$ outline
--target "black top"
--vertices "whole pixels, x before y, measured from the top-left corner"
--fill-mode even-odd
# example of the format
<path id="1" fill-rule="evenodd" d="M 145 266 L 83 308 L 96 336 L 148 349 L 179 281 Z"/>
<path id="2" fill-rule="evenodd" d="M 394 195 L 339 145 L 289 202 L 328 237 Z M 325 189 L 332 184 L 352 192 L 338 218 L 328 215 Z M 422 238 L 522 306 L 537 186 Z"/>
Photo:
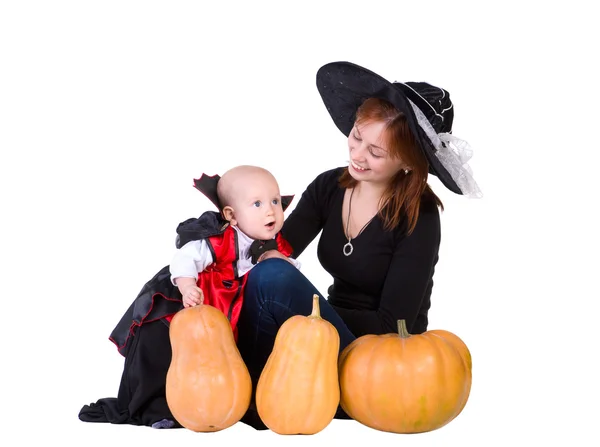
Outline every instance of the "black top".
<path id="1" fill-rule="evenodd" d="M 405 319 L 409 333 L 418 334 L 426 331 L 428 323 L 427 315 L 433 283 L 434 268 L 437 262 L 440 239 L 440 221 L 438 208 L 433 200 L 423 199 L 416 227 L 410 236 L 406 237 L 406 221 L 401 222 L 396 229 L 387 232 L 383 228 L 383 222 L 377 215 L 352 242 L 355 251 L 347 258 L 343 253 L 343 247 L 347 240 L 344 233 L 342 217 L 344 190 L 337 182 L 344 168 L 335 168 L 318 175 L 303 193 L 296 207 L 285 221 L 282 232 L 293 248 L 293 257 L 298 257 L 322 230 L 317 249 L 318 258 L 322 266 L 333 278 L 333 284 L 328 291 L 328 300 L 343 319 L 355 336 L 397 332 L 397 319 Z"/>

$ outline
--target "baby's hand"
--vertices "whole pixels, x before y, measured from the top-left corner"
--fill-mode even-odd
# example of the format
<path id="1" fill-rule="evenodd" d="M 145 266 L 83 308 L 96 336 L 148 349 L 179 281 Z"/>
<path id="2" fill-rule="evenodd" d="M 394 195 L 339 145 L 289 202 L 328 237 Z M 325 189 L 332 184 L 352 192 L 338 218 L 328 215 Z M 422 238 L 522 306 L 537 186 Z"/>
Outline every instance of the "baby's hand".
<path id="1" fill-rule="evenodd" d="M 204 299 L 202 290 L 194 284 L 195 285 L 189 285 L 183 288 L 182 293 L 182 300 L 185 307 L 191 307 L 202 304 Z"/>

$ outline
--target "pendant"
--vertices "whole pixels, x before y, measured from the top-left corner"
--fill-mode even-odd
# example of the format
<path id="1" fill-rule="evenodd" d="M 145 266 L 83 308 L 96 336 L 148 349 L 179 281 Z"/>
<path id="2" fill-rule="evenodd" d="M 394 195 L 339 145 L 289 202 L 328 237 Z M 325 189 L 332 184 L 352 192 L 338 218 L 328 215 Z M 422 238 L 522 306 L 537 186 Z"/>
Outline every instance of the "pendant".
<path id="1" fill-rule="evenodd" d="M 345 256 L 348 256 L 352 254 L 353 250 L 353 246 L 349 240 L 344 246 L 343 248 L 343 252 Z"/>

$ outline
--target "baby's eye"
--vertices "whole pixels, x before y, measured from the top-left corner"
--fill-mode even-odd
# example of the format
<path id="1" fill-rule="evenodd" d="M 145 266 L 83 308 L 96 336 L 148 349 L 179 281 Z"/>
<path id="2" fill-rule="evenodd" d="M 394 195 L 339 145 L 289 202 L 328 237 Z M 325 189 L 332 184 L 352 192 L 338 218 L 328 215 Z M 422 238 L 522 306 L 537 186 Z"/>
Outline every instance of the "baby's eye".
<path id="1" fill-rule="evenodd" d="M 260 201 L 256 201 L 252 204 L 256 207 L 260 207 L 261 206 L 261 202 Z"/>
<path id="2" fill-rule="evenodd" d="M 272 203 L 275 205 L 278 205 L 279 204 L 279 200 L 277 199 L 273 199 Z"/>

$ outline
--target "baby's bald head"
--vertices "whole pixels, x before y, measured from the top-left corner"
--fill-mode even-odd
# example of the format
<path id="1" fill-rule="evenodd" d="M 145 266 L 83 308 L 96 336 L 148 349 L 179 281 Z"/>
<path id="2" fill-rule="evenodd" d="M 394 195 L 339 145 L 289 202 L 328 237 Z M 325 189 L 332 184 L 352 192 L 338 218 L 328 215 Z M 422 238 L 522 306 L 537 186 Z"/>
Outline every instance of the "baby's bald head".
<path id="1" fill-rule="evenodd" d="M 260 167 L 248 165 L 241 165 L 230 169 L 222 175 L 217 184 L 217 193 L 220 203 L 223 208 L 227 206 L 232 206 L 234 201 L 247 189 L 249 185 L 256 184 L 270 183 L 272 182 L 277 183 L 275 177 L 267 170 Z"/>
<path id="2" fill-rule="evenodd" d="M 264 240 L 273 238 L 282 227 L 284 218 L 279 186 L 274 176 L 266 169 L 254 166 L 241 165 L 233 168 L 224 173 L 217 183 L 217 193 L 222 209 L 223 217 L 251 238 Z"/>

